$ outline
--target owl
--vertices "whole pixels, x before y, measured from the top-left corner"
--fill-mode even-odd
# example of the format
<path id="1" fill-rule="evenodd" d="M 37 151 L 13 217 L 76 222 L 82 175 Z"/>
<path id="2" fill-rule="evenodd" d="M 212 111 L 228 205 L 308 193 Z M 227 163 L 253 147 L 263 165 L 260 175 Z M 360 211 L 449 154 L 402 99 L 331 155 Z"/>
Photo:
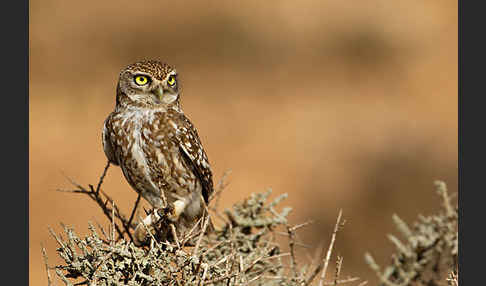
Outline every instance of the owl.
<path id="1" fill-rule="evenodd" d="M 120 167 L 128 184 L 157 210 L 164 210 L 167 216 L 180 234 L 193 227 L 203 214 L 213 189 L 212 173 L 209 162 L 195 127 L 183 112 L 180 103 L 181 89 L 177 73 L 174 67 L 156 60 L 146 60 L 129 65 L 120 72 L 116 92 L 116 103 L 114 111 L 110 113 L 104 122 L 102 134 L 102 141 L 104 152 L 110 163 Z M 159 212 L 155 211 L 136 227 L 134 238 L 136 245 L 143 244 L 147 238 L 146 227 L 141 225 L 143 223 L 147 226 L 154 224 L 159 217 Z"/>

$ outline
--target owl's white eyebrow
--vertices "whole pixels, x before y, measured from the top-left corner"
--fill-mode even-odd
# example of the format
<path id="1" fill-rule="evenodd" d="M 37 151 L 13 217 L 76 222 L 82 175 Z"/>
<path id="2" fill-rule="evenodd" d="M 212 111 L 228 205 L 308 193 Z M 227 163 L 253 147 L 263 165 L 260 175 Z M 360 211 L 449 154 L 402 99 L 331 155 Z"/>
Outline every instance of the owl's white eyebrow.
<path id="1" fill-rule="evenodd" d="M 137 72 L 133 72 L 133 76 L 142 75 L 147 76 L 151 78 L 151 75 L 149 73 L 136 71 Z"/>

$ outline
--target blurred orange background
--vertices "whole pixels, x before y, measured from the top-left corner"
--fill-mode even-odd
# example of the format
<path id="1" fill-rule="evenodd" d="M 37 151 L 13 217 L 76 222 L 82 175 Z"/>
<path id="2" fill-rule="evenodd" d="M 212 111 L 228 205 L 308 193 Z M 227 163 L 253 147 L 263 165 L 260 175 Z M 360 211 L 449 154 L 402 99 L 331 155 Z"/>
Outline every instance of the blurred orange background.
<path id="1" fill-rule="evenodd" d="M 56 242 L 47 232 L 48 225 L 60 232 L 59 222 L 74 226 L 78 233 L 86 234 L 88 220 L 108 224 L 99 208 L 86 196 L 56 192 L 58 188 L 67 189 L 71 187 L 62 173 L 83 185 L 96 184 L 106 161 L 101 145 L 101 130 L 104 119 L 114 108 L 116 83 L 119 71 L 128 64 L 144 58 L 160 59 L 176 66 L 183 86 L 182 106 L 197 128 L 211 162 L 216 183 L 229 168 L 229 184 L 222 196 L 220 207 L 225 208 L 251 194 L 272 188 L 274 195 L 289 193 L 289 198 L 282 204 L 293 206 L 290 222 L 316 221 L 301 232 L 301 240 L 310 245 L 311 254 L 322 240 L 326 248 L 340 207 L 347 224 L 338 235 L 334 253 L 344 256 L 342 276 L 357 276 L 375 283 L 377 277 L 364 262 L 363 253 L 369 250 L 380 265 L 389 263 L 393 248 L 385 234 L 396 231 L 390 216 L 395 213 L 411 223 L 419 213 L 428 214 L 438 210 L 439 202 L 432 182 L 437 179 L 445 180 L 452 192 L 456 192 L 458 183 L 457 92 L 458 33 L 457 1 L 380 0 L 364 1 L 114 1 L 91 1 L 31 0 L 30 5 L 30 222 L 29 229 L 30 285 L 48 285 L 40 248 L 41 242 L 47 247 L 50 265 L 57 264 Z M 111 166 L 103 186 L 125 213 L 129 213 L 137 195 L 126 182 L 119 168 Z"/>

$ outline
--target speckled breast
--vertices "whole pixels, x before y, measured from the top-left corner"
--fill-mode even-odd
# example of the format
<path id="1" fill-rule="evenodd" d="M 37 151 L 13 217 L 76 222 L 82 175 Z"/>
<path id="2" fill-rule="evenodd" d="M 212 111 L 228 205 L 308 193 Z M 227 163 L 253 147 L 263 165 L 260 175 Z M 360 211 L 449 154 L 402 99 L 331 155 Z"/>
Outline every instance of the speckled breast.
<path id="1" fill-rule="evenodd" d="M 153 207 L 166 207 L 166 201 L 163 189 L 161 187 L 166 184 L 163 179 L 149 166 L 150 159 L 146 157 L 150 152 L 147 153 L 146 139 L 144 139 L 144 132 L 153 120 L 154 112 L 149 110 L 127 110 L 113 115 L 111 124 L 112 130 L 111 138 L 114 148 L 115 155 L 125 177 L 131 186 L 145 198 Z M 159 168 L 159 172 L 164 172 Z"/>

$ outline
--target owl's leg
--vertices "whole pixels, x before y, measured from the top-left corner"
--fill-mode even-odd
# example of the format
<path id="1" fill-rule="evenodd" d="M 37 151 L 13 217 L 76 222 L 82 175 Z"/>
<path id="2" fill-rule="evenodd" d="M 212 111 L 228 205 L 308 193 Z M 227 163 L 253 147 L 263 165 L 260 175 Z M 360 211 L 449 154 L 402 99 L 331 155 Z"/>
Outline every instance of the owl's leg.
<path id="1" fill-rule="evenodd" d="M 187 218 L 189 221 L 193 221 L 197 219 L 202 215 L 204 208 L 204 200 L 201 195 L 197 192 L 192 192 L 186 196 L 182 196 L 174 195 L 173 196 L 176 200 L 172 203 L 173 209 L 172 215 L 168 218 L 174 222 L 178 220 L 182 214 L 186 220 Z"/>
<path id="2" fill-rule="evenodd" d="M 194 200 L 193 196 L 186 197 L 178 196 L 174 194 L 172 195 L 176 200 L 169 204 L 168 208 L 155 208 L 151 214 L 150 214 L 138 224 L 135 230 L 134 235 L 134 243 L 138 246 L 146 244 L 149 234 L 147 230 L 154 234 L 154 226 L 158 224 L 163 219 L 178 225 L 177 223 L 182 215 L 189 216 L 189 218 L 194 219 L 200 211 L 200 204 L 198 200 Z M 189 213 L 186 211 L 189 210 Z"/>
<path id="3" fill-rule="evenodd" d="M 173 208 L 171 214 L 167 217 L 173 222 L 179 221 L 178 220 L 180 216 L 184 211 L 186 207 L 188 204 L 188 200 L 184 198 L 181 198 L 173 202 Z"/>

